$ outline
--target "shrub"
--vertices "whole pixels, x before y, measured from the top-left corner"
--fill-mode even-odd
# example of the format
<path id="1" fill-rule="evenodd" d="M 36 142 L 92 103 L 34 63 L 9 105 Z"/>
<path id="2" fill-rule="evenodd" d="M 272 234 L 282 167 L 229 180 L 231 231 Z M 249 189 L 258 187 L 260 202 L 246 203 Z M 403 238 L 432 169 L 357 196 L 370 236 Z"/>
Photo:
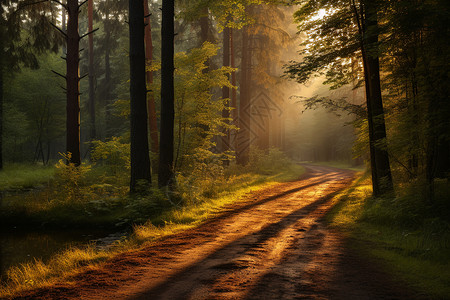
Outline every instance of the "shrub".
<path id="1" fill-rule="evenodd" d="M 251 171 L 259 174 L 268 175 L 275 174 L 292 164 L 292 163 L 289 159 L 282 151 L 277 148 L 271 148 L 266 152 L 260 149 L 256 148 L 252 148 L 250 151 L 249 168 Z"/>
<path id="2" fill-rule="evenodd" d="M 85 177 L 86 173 L 91 170 L 91 166 L 84 165 L 78 166 L 72 163 L 66 163 L 66 161 L 70 161 L 71 157 L 71 153 L 70 152 L 66 154 L 60 153 L 60 155 L 64 158 L 59 160 L 56 166 L 57 169 L 55 175 L 55 192 L 58 196 L 55 198 L 70 201 L 78 201 L 82 200 L 82 182 Z"/>
<path id="3" fill-rule="evenodd" d="M 122 138 L 118 137 L 112 137 L 109 141 L 103 142 L 98 140 L 96 141 L 92 141 L 93 148 L 91 153 L 91 157 L 94 162 L 101 163 L 108 167 L 111 172 L 115 175 L 117 175 L 125 170 L 130 169 L 130 143 L 122 143 Z"/>

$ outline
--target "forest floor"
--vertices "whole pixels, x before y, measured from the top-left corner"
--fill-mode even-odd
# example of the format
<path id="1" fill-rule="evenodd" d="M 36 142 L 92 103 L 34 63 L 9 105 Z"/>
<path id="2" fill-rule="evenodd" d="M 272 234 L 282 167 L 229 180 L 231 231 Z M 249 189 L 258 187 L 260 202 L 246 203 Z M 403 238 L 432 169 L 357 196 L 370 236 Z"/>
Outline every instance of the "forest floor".
<path id="1" fill-rule="evenodd" d="M 280 184 L 252 194 L 245 200 L 229 207 L 220 214 L 206 221 L 196 228 L 166 237 L 140 249 L 117 256 L 97 267 L 89 268 L 61 283 L 48 287 L 22 293 L 17 299 L 233 299 L 416 299 L 418 295 L 403 283 L 390 277 L 375 259 L 368 258 L 352 246 L 352 241 L 336 230 L 328 228 L 323 217 L 336 203 L 334 195 L 346 188 L 355 179 L 355 172 L 328 167 L 307 165 L 307 171 L 299 180 Z"/>

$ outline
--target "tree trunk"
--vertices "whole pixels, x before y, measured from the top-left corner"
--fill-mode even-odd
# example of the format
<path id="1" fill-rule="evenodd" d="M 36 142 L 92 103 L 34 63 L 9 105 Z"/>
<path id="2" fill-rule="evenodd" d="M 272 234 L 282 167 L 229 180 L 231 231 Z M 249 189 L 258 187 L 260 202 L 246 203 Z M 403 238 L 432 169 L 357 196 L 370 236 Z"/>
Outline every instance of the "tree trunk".
<path id="1" fill-rule="evenodd" d="M 160 146 L 159 175 L 158 179 L 159 187 L 169 186 L 174 174 L 173 166 L 174 136 L 174 0 L 163 0 L 162 9 L 162 30 L 161 34 L 162 38 L 161 62 L 162 60 L 161 73 L 161 127 Z"/>
<path id="2" fill-rule="evenodd" d="M 3 168 L 3 124 L 4 122 L 3 113 L 3 68 L 2 57 L 0 57 L 0 170 L 4 169 Z M 3 49 L 2 43 L 1 35 L 0 38 L 0 49 Z"/>
<path id="3" fill-rule="evenodd" d="M 226 26 L 223 31 L 223 67 L 230 67 L 230 29 Z M 222 112 L 222 117 L 229 119 L 230 117 L 230 112 L 228 108 L 229 106 L 230 88 L 226 86 L 222 88 L 222 95 L 223 99 L 227 99 L 228 103 L 226 107 Z M 230 150 L 230 133 L 228 129 L 224 128 L 222 132 L 225 136 L 222 136 L 222 151 L 225 152 Z M 230 80 L 230 76 L 227 74 L 228 80 Z M 229 120 L 225 122 L 229 125 Z M 225 164 L 229 163 L 228 159 Z"/>
<path id="4" fill-rule="evenodd" d="M 242 45 L 241 73 L 240 92 L 239 115 L 239 127 L 237 143 L 237 163 L 240 165 L 244 165 L 248 163 L 249 159 L 250 137 L 250 128 L 251 124 L 250 111 L 250 87 L 251 81 L 250 77 L 251 69 L 251 60 L 249 46 L 249 38 L 248 27 L 243 28 Z"/>
<path id="5" fill-rule="evenodd" d="M 131 110 L 130 115 L 131 130 L 130 132 L 131 150 L 130 154 L 131 160 L 131 170 L 130 193 L 136 192 L 136 188 L 139 181 L 143 181 L 147 186 L 151 186 L 151 178 L 148 139 L 146 94 L 145 61 L 144 30 L 144 24 L 143 20 L 144 14 L 144 10 L 143 1 L 129 0 L 129 25 L 130 47 L 129 55 L 130 57 L 130 106 Z"/>
<path id="6" fill-rule="evenodd" d="M 232 115 L 233 125 L 237 125 L 237 90 L 238 89 L 234 88 L 232 89 L 231 100 L 231 106 L 233 109 L 231 112 Z M 234 31 L 231 27 L 230 30 L 230 64 L 232 68 L 235 68 L 235 57 L 234 36 Z M 231 75 L 231 84 L 235 87 L 236 87 L 236 73 L 234 70 Z M 234 142 L 236 142 L 236 134 L 237 134 L 235 130 L 233 130 L 232 135 L 234 135 Z M 234 150 L 236 150 L 236 145 L 234 144 L 229 146 Z"/>
<path id="7" fill-rule="evenodd" d="M 373 131 L 374 133 L 373 117 L 371 100 L 370 91 L 370 84 L 368 72 L 367 61 L 367 55 L 364 47 L 362 47 L 362 53 L 364 73 L 365 87 L 366 96 L 367 116 L 368 121 L 369 141 L 369 152 L 371 171 L 372 180 L 373 196 L 379 196 L 380 194 L 379 179 L 377 173 L 377 168 L 375 156 L 376 149 L 375 148 Z"/>
<path id="8" fill-rule="evenodd" d="M 67 70 L 66 78 L 67 90 L 67 104 L 66 111 L 67 115 L 66 126 L 66 151 L 71 154 L 70 162 L 78 166 L 81 164 L 80 146 L 80 102 L 79 83 L 80 79 L 79 72 L 79 42 L 78 21 L 79 11 L 78 0 L 69 0 L 67 3 L 68 18 L 67 31 L 67 56 L 66 60 Z"/>
<path id="9" fill-rule="evenodd" d="M 110 137 L 113 135 L 111 132 L 112 123 L 110 110 L 108 106 L 111 104 L 112 100 L 110 89 L 111 89 L 111 75 L 110 54 L 111 50 L 110 49 L 111 34 L 109 17 L 109 13 L 107 11 L 104 25 L 105 27 L 105 79 L 104 81 L 106 86 L 104 90 L 105 90 L 104 100 L 105 110 L 105 126 L 106 128 L 105 133 L 106 137 Z"/>
<path id="10" fill-rule="evenodd" d="M 61 28 L 63 32 L 66 32 L 67 30 L 67 24 L 66 20 L 67 12 L 65 7 L 62 7 L 61 16 L 61 24 L 62 22 Z M 62 55 L 65 56 L 67 51 L 67 45 L 63 44 L 62 49 Z M 63 0 L 60 2 L 67 5 L 67 1 Z"/>
<path id="11" fill-rule="evenodd" d="M 366 0 L 365 3 L 366 12 L 367 30 L 366 32 L 367 36 L 365 40 L 368 46 L 366 49 L 369 53 L 366 52 L 366 63 L 369 88 L 369 93 L 372 117 L 373 129 L 373 138 L 372 143 L 375 143 L 374 152 L 374 156 L 376 164 L 376 174 L 379 185 L 379 195 L 393 192 L 393 184 L 387 148 L 386 131 L 380 79 L 380 70 L 378 52 L 378 36 L 377 3 L 371 0 Z"/>
<path id="12" fill-rule="evenodd" d="M 91 141 L 96 139 L 95 112 L 95 93 L 94 78 L 95 80 L 94 74 L 95 70 L 94 69 L 94 51 L 93 34 L 89 34 L 89 70 L 88 68 L 89 76 L 89 103 L 88 108 L 89 106 L 90 126 L 90 139 Z M 93 32 L 93 0 L 88 0 L 88 32 Z"/>
<path id="13" fill-rule="evenodd" d="M 157 119 L 155 103 L 153 93 L 148 93 L 147 97 L 147 101 L 149 121 L 149 126 L 151 142 L 151 152 L 156 155 L 158 152 L 159 147 L 158 134 Z M 147 16 L 146 21 L 147 25 L 145 28 L 146 59 L 147 66 L 151 66 L 153 59 L 153 48 L 152 35 L 151 22 L 148 3 L 148 0 L 144 0 L 144 15 Z M 147 84 L 149 85 L 153 84 L 153 71 L 147 71 Z M 153 161 L 153 166 L 155 163 Z"/>

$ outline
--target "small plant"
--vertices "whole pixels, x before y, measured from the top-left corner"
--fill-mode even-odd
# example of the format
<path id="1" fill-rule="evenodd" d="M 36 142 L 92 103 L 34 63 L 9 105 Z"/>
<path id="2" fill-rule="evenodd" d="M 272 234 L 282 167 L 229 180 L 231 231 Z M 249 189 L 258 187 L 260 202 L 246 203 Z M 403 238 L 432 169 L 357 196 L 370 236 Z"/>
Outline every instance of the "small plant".
<path id="1" fill-rule="evenodd" d="M 92 142 L 93 148 L 91 155 L 92 159 L 94 162 L 103 164 L 109 168 L 109 171 L 116 175 L 120 174 L 124 170 L 128 170 L 130 167 L 130 143 L 123 143 L 122 138 L 120 137 L 112 137 L 109 141 L 103 142 L 98 140 Z"/>
<path id="2" fill-rule="evenodd" d="M 205 198 L 211 198 L 217 195 L 217 186 L 223 183 L 225 178 L 224 173 L 223 160 L 227 158 L 221 154 L 216 154 L 207 149 L 200 147 L 194 150 L 196 151 L 189 157 L 189 167 L 186 172 L 180 172 L 177 176 L 177 190 L 181 199 L 183 199 L 188 202 L 198 202 Z"/>
<path id="3" fill-rule="evenodd" d="M 54 192 L 57 193 L 57 199 L 63 199 L 67 201 L 78 201 L 82 200 L 82 194 L 81 190 L 82 182 L 87 172 L 91 171 L 91 166 L 83 165 L 77 166 L 73 163 L 70 163 L 71 153 L 59 153 L 64 159 L 60 159 L 56 165 L 55 183 L 56 187 Z"/>
<path id="4" fill-rule="evenodd" d="M 260 174 L 268 175 L 275 174 L 293 164 L 286 155 L 282 151 L 277 148 L 271 148 L 266 152 L 263 150 L 256 148 L 252 148 L 250 151 L 249 169 L 254 172 Z"/>

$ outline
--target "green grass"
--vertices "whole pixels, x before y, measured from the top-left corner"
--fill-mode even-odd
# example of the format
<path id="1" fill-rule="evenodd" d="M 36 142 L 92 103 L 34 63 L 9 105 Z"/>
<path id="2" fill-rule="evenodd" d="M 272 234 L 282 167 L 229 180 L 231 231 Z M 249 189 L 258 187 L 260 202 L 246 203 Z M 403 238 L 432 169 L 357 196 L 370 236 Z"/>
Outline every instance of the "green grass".
<path id="1" fill-rule="evenodd" d="M 32 165 L 18 164 L 12 164 L 10 165 L 6 165 L 3 170 L 0 171 L 0 191 L 15 190 L 27 189 L 42 186 L 46 184 L 53 179 L 55 172 L 55 167 L 53 166 Z"/>
<path id="2" fill-rule="evenodd" d="M 271 186 L 280 182 L 295 180 L 306 170 L 302 167 L 294 164 L 289 164 L 270 174 L 266 172 L 236 172 L 236 175 L 229 176 L 227 180 L 214 184 L 216 190 L 213 197 L 202 197 L 194 201 L 188 201 L 179 206 L 171 206 L 161 191 L 152 190 L 152 194 L 146 196 L 133 198 L 125 197 L 115 199 L 105 215 L 98 213 L 91 217 L 91 226 L 97 223 L 125 220 L 135 223 L 132 234 L 126 239 L 108 250 L 99 250 L 89 246 L 84 249 L 71 248 L 64 252 L 57 254 L 47 263 L 38 261 L 9 269 L 8 275 L 9 279 L 4 286 L 0 288 L 0 297 L 8 297 L 23 290 L 50 285 L 56 281 L 75 273 L 87 268 L 92 268 L 104 261 L 118 254 L 137 249 L 162 237 L 195 227 L 207 219 L 221 212 L 224 207 L 245 199 L 246 194 Z M 86 210 L 90 209 L 90 202 L 71 203 L 63 203 L 63 205 L 51 204 L 51 201 L 40 206 L 36 204 L 32 207 L 33 199 L 26 206 L 29 211 L 29 216 L 33 216 L 40 218 L 59 218 L 67 223 L 74 222 L 89 222 L 89 218 L 83 217 L 82 209 Z M 98 207 L 104 207 L 108 203 L 98 203 Z"/>
<path id="3" fill-rule="evenodd" d="M 396 200 L 388 199 L 371 199 L 371 183 L 368 177 L 360 177 L 351 187 L 337 196 L 337 204 L 326 217 L 330 225 L 348 234 L 355 242 L 355 247 L 364 253 L 381 259 L 387 271 L 398 277 L 402 278 L 417 290 L 433 298 L 440 299 L 447 298 L 450 294 L 450 235 L 447 222 L 439 218 L 430 218 L 429 211 L 420 212 L 424 215 L 421 219 L 417 214 L 406 206 L 405 202 L 409 201 L 416 205 L 414 197 L 410 195 Z"/>

